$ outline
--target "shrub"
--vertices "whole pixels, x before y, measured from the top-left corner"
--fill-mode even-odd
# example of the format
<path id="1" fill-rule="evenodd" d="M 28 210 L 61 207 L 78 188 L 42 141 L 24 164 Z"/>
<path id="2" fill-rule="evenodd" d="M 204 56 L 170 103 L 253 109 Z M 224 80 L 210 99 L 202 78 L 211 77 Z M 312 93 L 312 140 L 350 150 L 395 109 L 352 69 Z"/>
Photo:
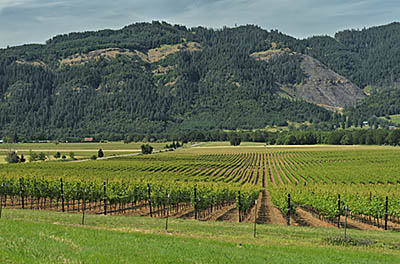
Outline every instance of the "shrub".
<path id="1" fill-rule="evenodd" d="M 104 153 L 102 149 L 99 149 L 98 151 L 98 155 L 97 155 L 99 158 L 104 157 Z"/>
<path id="2" fill-rule="evenodd" d="M 241 140 L 240 136 L 236 135 L 233 135 L 230 140 L 230 144 L 233 146 L 239 146 L 241 144 Z"/>
<path id="3" fill-rule="evenodd" d="M 9 163 L 17 163 L 19 162 L 19 158 L 16 152 L 14 151 L 10 151 L 12 152 L 8 152 L 6 156 L 5 161 Z"/>
<path id="4" fill-rule="evenodd" d="M 40 152 L 38 158 L 38 159 L 42 161 L 46 160 L 46 155 L 42 152 Z"/>
<path id="5" fill-rule="evenodd" d="M 153 147 L 148 144 L 143 145 L 141 146 L 142 152 L 142 154 L 151 154 L 153 150 Z"/>
<path id="6" fill-rule="evenodd" d="M 39 158 L 38 154 L 34 152 L 30 151 L 29 162 L 33 162 L 38 160 Z"/>

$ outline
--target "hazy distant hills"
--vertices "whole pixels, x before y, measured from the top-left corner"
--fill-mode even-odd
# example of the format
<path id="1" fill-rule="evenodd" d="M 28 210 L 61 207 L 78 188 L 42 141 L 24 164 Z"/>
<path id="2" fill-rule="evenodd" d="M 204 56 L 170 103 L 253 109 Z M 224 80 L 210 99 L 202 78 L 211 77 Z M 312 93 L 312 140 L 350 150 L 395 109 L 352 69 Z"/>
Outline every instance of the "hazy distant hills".
<path id="1" fill-rule="evenodd" d="M 107 30 L 60 35 L 48 40 L 45 45 L 26 45 L 0 50 L 0 137 L 15 131 L 30 138 L 58 138 L 72 136 L 97 135 L 107 137 L 117 137 L 132 133 L 149 133 L 202 129 L 249 129 L 283 125 L 289 122 L 305 122 L 322 128 L 338 122 L 338 116 L 325 109 L 344 111 L 348 117 L 339 117 L 355 122 L 376 115 L 398 114 L 397 100 L 387 101 L 386 93 L 396 94 L 400 70 L 400 24 L 396 23 L 375 28 L 338 32 L 334 38 L 326 36 L 298 40 L 274 30 L 268 31 L 252 25 L 216 30 L 199 27 L 191 28 L 159 22 L 134 24 L 119 30 Z M 366 111 L 364 101 L 375 106 Z"/>

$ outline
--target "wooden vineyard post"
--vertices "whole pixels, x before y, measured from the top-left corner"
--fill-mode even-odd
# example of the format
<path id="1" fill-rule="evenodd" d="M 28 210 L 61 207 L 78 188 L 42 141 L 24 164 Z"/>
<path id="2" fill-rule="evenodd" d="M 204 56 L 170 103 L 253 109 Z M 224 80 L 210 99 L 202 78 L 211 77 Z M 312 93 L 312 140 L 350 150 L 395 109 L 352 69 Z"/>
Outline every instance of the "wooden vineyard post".
<path id="1" fill-rule="evenodd" d="M 256 235 L 256 220 L 257 206 L 257 200 L 255 200 L 255 204 L 254 219 L 254 231 L 253 236 L 255 239 Z"/>
<path id="2" fill-rule="evenodd" d="M 152 211 L 151 196 L 151 189 L 150 184 L 147 184 L 148 197 L 148 201 L 150 213 L 150 217 L 152 217 Z"/>
<path id="3" fill-rule="evenodd" d="M 370 191 L 369 198 L 369 204 L 373 203 L 372 202 L 372 191 Z M 369 221 L 371 221 L 371 215 L 369 215 Z"/>
<path id="4" fill-rule="evenodd" d="M 24 191 L 23 180 L 24 179 L 20 178 L 20 182 L 21 196 L 22 209 L 24 209 Z"/>
<path id="5" fill-rule="evenodd" d="M 346 240 L 347 236 L 347 215 L 348 207 L 346 204 L 345 209 L 345 219 L 344 230 L 345 228 L 344 232 L 344 236 Z"/>
<path id="6" fill-rule="evenodd" d="M 241 220 L 241 209 L 240 211 L 241 207 L 241 195 L 239 190 L 238 193 L 238 221 L 240 224 Z"/>
<path id="7" fill-rule="evenodd" d="M 385 207 L 385 225 L 384 229 L 387 230 L 388 230 L 388 196 L 386 196 Z"/>
<path id="8" fill-rule="evenodd" d="M 86 192 L 86 189 L 84 189 L 83 196 L 82 212 L 82 225 L 84 225 L 85 216 L 86 198 L 86 194 L 85 196 Z"/>
<path id="9" fill-rule="evenodd" d="M 169 210 L 170 196 L 170 194 L 168 194 L 167 205 L 166 220 L 166 226 L 165 228 L 167 232 L 168 230 L 168 224 Z"/>
<path id="10" fill-rule="evenodd" d="M 287 199 L 288 205 L 287 220 L 287 225 L 290 226 L 290 219 L 291 203 L 291 196 L 292 195 L 288 194 L 288 201 Z"/>
<path id="11" fill-rule="evenodd" d="M 4 183 L 1 184 L 0 199 L 0 219 L 2 215 L 2 209 L 3 197 Z"/>
<path id="12" fill-rule="evenodd" d="M 195 186 L 194 191 L 194 217 L 196 221 L 198 218 L 198 212 L 197 197 L 197 189 Z"/>
<path id="13" fill-rule="evenodd" d="M 340 214 L 341 207 L 340 209 L 341 200 L 340 193 L 338 196 L 338 214 L 337 227 L 340 228 L 340 218 L 341 212 Z"/>
<path id="14" fill-rule="evenodd" d="M 106 182 L 104 182 L 103 187 L 104 194 L 102 195 L 104 195 L 103 199 L 104 205 L 104 215 L 108 214 L 107 213 L 107 203 L 106 188 Z"/>
<path id="15" fill-rule="evenodd" d="M 62 212 L 65 212 L 65 206 L 64 197 L 63 182 L 62 178 L 60 178 L 60 191 L 62 206 Z"/>

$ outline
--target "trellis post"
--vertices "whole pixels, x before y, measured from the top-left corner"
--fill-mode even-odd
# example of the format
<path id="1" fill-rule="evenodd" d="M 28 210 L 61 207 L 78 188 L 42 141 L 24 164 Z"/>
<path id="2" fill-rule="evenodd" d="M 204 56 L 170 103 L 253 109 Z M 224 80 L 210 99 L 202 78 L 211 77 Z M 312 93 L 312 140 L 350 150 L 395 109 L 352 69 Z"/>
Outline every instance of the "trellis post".
<path id="1" fill-rule="evenodd" d="M 241 220 L 241 194 L 239 190 L 238 192 L 238 221 L 240 224 Z"/>
<path id="2" fill-rule="evenodd" d="M 341 203 L 341 197 L 339 193 L 338 195 L 338 214 L 337 227 L 340 228 L 340 215 L 341 213 L 340 214 L 341 207 L 340 209 Z"/>
<path id="3" fill-rule="evenodd" d="M 60 180 L 60 191 L 62 206 L 62 212 L 65 212 L 64 195 L 63 184 L 63 181 L 61 177 Z"/>
<path id="4" fill-rule="evenodd" d="M 148 198 L 149 207 L 150 213 L 150 217 L 152 217 L 152 211 L 151 196 L 151 189 L 150 184 L 147 184 Z"/>
<path id="5" fill-rule="evenodd" d="M 194 191 L 194 217 L 197 221 L 198 217 L 198 207 L 197 200 L 198 202 L 197 197 L 197 189 L 195 186 Z"/>
<path id="6" fill-rule="evenodd" d="M 106 182 L 104 182 L 103 185 L 103 193 L 104 191 L 103 195 L 104 209 L 104 215 L 108 214 L 107 213 L 107 203 L 106 188 Z"/>
<path id="7" fill-rule="evenodd" d="M 388 196 L 386 196 L 385 207 L 385 230 L 388 230 Z"/>
<path id="8" fill-rule="evenodd" d="M 291 204 L 291 194 L 288 194 L 287 202 L 288 204 L 287 219 L 286 218 L 287 222 L 287 225 L 290 226 L 290 220 Z"/>

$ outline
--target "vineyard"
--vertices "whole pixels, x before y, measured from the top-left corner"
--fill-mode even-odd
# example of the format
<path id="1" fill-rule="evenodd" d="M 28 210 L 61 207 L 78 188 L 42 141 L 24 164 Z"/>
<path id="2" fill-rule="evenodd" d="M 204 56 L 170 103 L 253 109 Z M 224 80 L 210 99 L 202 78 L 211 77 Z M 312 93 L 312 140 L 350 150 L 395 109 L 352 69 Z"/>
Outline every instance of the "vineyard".
<path id="1" fill-rule="evenodd" d="M 260 223 L 340 227 L 344 225 L 344 215 L 349 215 L 349 226 L 359 229 L 371 229 L 386 228 L 396 230 L 400 230 L 400 178 L 397 174 L 400 162 L 399 150 L 395 148 L 363 149 L 295 148 L 291 149 L 277 148 L 247 148 L 216 150 L 212 148 L 183 150 L 172 153 L 160 153 L 156 154 L 77 163 L 65 162 L 46 162 L 0 165 L 0 185 L 1 207 L 12 208 L 39 209 L 74 212 L 86 212 L 96 214 L 115 214 L 163 217 L 192 218 L 202 220 L 233 221 L 256 221 Z"/>
<path id="2" fill-rule="evenodd" d="M 269 189 L 273 203 L 285 216 L 289 214 L 298 217 L 297 211 L 304 213 L 309 213 L 315 218 L 340 227 L 344 224 L 344 215 L 348 214 L 354 221 L 352 223 L 353 227 L 361 229 L 389 228 L 395 230 L 400 230 L 400 182 L 397 174 L 399 163 L 398 150 L 356 150 L 280 152 L 270 154 Z M 291 195 L 291 205 L 288 204 L 287 197 Z M 304 219 L 299 219 L 300 224 Z"/>
<path id="3" fill-rule="evenodd" d="M 57 210 L 76 212 L 84 211 L 101 214 L 115 214 L 138 215 L 157 217 L 163 217 L 167 215 L 184 218 L 210 219 L 224 215 L 225 210 L 238 215 L 234 218 L 244 220 L 250 217 L 250 211 L 256 200 L 262 187 L 260 172 L 255 170 L 252 166 L 257 155 L 253 154 L 246 154 L 238 156 L 224 155 L 178 155 L 167 153 L 162 153 L 154 155 L 77 163 L 57 162 L 50 162 L 9 165 L 4 165 L 0 173 L 1 184 L 0 189 L 1 203 L 2 207 Z"/>

